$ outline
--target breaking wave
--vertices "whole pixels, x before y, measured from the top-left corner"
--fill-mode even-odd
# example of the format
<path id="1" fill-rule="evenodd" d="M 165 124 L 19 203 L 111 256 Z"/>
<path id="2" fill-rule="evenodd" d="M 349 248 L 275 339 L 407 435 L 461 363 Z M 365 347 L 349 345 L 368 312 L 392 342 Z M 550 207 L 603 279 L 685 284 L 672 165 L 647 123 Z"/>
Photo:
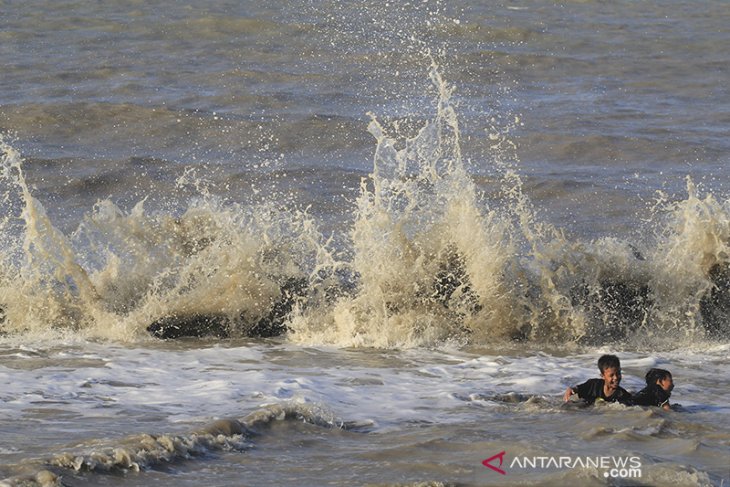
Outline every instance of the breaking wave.
<path id="1" fill-rule="evenodd" d="M 452 100 L 453 90 L 432 66 L 431 80 L 438 93 L 434 114 L 415 131 L 373 116 L 368 128 L 376 142 L 372 174 L 362 179 L 351 226 L 345 234 L 327 238 L 319 229 L 316 214 L 271 202 L 249 206 L 225 203 L 204 189 L 179 212 L 147 211 L 144 199 L 127 212 L 108 199 L 99 201 L 68 235 L 59 230 L 26 184 L 21 155 L 6 142 L 1 142 L 0 182 L 3 190 L 0 224 L 0 329 L 5 336 L 65 332 L 93 338 L 127 341 L 144 338 L 282 336 L 291 341 L 342 346 L 405 347 L 480 344 L 508 341 L 603 344 L 620 341 L 627 344 L 673 347 L 692 341 L 730 336 L 730 201 L 702 192 L 688 178 L 686 200 L 659 202 L 641 240 L 632 242 L 615 236 L 586 241 L 572 239 L 562 230 L 543 222 L 525 193 L 510 150 L 509 130 L 491 131 L 492 154 L 487 162 L 498 176 L 502 197 L 490 200 L 480 194 L 462 155 L 457 111 Z"/>
<path id="2" fill-rule="evenodd" d="M 332 414 L 315 405 L 292 402 L 265 406 L 240 419 L 233 418 L 216 420 L 198 430 L 182 435 L 158 434 L 135 434 L 118 440 L 89 441 L 73 450 L 66 451 L 38 461 L 27 461 L 18 469 L 26 471 L 0 481 L 0 486 L 16 487 L 23 486 L 55 487 L 63 485 L 62 478 L 65 471 L 80 472 L 113 473 L 137 472 L 178 461 L 200 457 L 224 451 L 244 451 L 252 448 L 254 437 L 259 434 L 274 421 L 298 421 L 329 428 L 347 428 L 347 424 L 337 421 Z"/>

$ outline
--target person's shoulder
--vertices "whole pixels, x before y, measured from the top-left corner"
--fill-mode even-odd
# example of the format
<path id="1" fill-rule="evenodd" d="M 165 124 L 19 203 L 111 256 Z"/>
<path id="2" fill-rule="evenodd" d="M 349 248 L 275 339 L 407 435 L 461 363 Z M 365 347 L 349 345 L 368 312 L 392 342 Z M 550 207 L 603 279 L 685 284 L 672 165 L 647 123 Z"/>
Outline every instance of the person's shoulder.
<path id="1" fill-rule="evenodd" d="M 651 391 L 650 387 L 648 386 L 636 393 L 632 396 L 632 400 L 634 405 L 641 406 L 646 406 L 651 405 L 652 400 L 650 391 Z"/>
<path id="2" fill-rule="evenodd" d="M 625 389 L 620 386 L 618 386 L 616 392 L 616 394 L 617 400 L 624 403 L 632 400 L 632 394 Z"/>
<path id="3" fill-rule="evenodd" d="M 664 402 L 667 398 L 668 400 L 669 395 L 662 387 L 657 384 L 649 384 L 645 389 L 646 395 L 656 399 L 656 400 L 660 402 Z"/>
<path id="4" fill-rule="evenodd" d="M 596 391 L 602 389 L 603 385 L 603 379 L 592 378 L 585 381 L 577 386 L 577 389 L 584 392 L 591 391 Z"/>
<path id="5" fill-rule="evenodd" d="M 575 390 L 578 396 L 582 399 L 591 403 L 598 397 L 600 397 L 602 388 L 603 388 L 603 383 L 602 379 L 589 379 L 583 383 L 576 386 Z"/>
<path id="6" fill-rule="evenodd" d="M 648 391 L 647 387 L 646 387 L 636 392 L 631 395 L 635 398 L 638 398 L 643 397 L 648 395 Z"/>
<path id="7" fill-rule="evenodd" d="M 650 384 L 634 395 L 632 399 L 634 405 L 641 406 L 655 406 L 660 407 L 668 401 L 670 395 L 659 386 L 656 384 Z"/>

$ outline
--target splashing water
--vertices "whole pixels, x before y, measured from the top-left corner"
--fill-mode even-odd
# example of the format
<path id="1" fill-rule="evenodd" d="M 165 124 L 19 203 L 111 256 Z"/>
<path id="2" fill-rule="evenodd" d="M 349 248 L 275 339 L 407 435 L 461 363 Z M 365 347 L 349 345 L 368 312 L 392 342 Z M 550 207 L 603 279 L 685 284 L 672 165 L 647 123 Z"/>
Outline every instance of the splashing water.
<path id="1" fill-rule="evenodd" d="M 460 149 L 457 115 L 450 103 L 451 90 L 443 81 L 434 66 L 431 73 L 432 81 L 440 91 L 435 119 L 425 124 L 414 138 L 399 141 L 386 135 L 386 129 L 373 117 L 368 129 L 377 141 L 373 172 L 368 181 L 361 182 L 361 193 L 357 201 L 357 218 L 351 232 L 354 249 L 353 269 L 359 278 L 356 295 L 339 300 L 326 315 L 320 310 L 297 317 L 292 324 L 295 340 L 378 347 L 433 345 L 448 340 L 462 342 L 473 335 L 493 334 L 500 339 L 509 336 L 516 321 L 511 310 L 504 274 L 514 255 L 506 223 L 494 211 L 483 214 L 477 206 L 476 188 L 465 170 Z"/>
<path id="2" fill-rule="evenodd" d="M 351 346 L 398 347 L 480 344 L 509 340 L 562 343 L 581 342 L 672 343 L 728 335 L 730 206 L 710 195 L 702 199 L 689 179 L 687 200 L 659 206 L 656 236 L 632 244 L 614 236 L 587 242 L 570 240 L 562 230 L 542 222 L 523 189 L 508 129 L 501 134 L 491 126 L 492 165 L 501 176 L 501 201 L 482 200 L 462 157 L 458 117 L 452 101 L 453 89 L 442 78 L 434 62 L 429 76 L 438 93 L 435 113 L 412 137 L 401 135 L 400 121 L 385 122 L 372 115 L 368 129 L 376 141 L 372 174 L 361 182 L 349 238 L 351 249 L 335 250 L 307 211 L 280 209 L 273 202 L 249 207 L 222 203 L 190 174 L 200 193 L 181 214 L 146 212 L 143 200 L 126 213 L 109 200 L 99 201 L 68 237 L 56 228 L 25 182 L 20 154 L 2 141 L 3 218 L 0 222 L 3 253 L 0 263 L 0 325 L 5 333 L 47 333 L 54 329 L 115 340 L 132 340 L 148 336 L 148 331 L 159 337 L 194 336 L 286 335 L 294 342 Z"/>
<path id="3" fill-rule="evenodd" d="M 171 320 L 179 325 L 201 316 L 225 335 L 246 334 L 249 328 L 260 325 L 280 300 L 287 284 L 295 280 L 314 281 L 329 256 L 315 225 L 304 211 L 282 211 L 269 204 L 251 210 L 236 206 L 224 207 L 211 197 L 194 200 L 179 218 L 169 214 L 147 214 L 142 200 L 127 215 L 109 200 L 100 201 L 83 219 L 74 233 L 67 237 L 54 227 L 40 202 L 31 195 L 23 176 L 21 158 L 15 150 L 3 144 L 3 181 L 19 194 L 14 198 L 7 197 L 5 202 L 23 206 L 18 217 L 23 223 L 23 241 L 14 241 L 10 233 L 10 216 L 5 220 L 3 231 L 4 246 L 0 278 L 3 331 L 44 333 L 53 329 L 71 329 L 83 335 L 126 341 L 146 335 L 145 328 L 157 320 Z"/>
<path id="4" fill-rule="evenodd" d="M 361 184 L 356 220 L 351 235 L 355 251 L 352 266 L 359 279 L 356 294 L 338 301 L 329 311 L 316 310 L 292 320 L 293 340 L 354 346 L 399 347 L 430 346 L 447 342 L 482 344 L 508 339 L 558 343 L 581 342 L 597 344 L 621 341 L 637 346 L 660 343 L 665 347 L 711 336 L 727 336 L 730 274 L 727 270 L 728 207 L 710 196 L 700 201 L 690 180 L 687 200 L 663 207 L 657 213 L 658 238 L 633 243 L 611 236 L 588 242 L 570 240 L 562 230 L 540 221 L 516 171 L 515 145 L 509 140 L 509 127 L 501 133 L 491 126 L 493 166 L 502 173 L 503 206 L 484 211 L 474 183 L 466 171 L 460 148 L 458 119 L 451 101 L 452 89 L 442 80 L 434 64 L 430 76 L 439 93 L 436 115 L 412 138 L 398 136 L 398 123 L 388 128 L 374 117 L 368 128 L 377 141 L 372 175 Z M 678 275 L 687 276 L 678 287 L 675 282 Z"/>

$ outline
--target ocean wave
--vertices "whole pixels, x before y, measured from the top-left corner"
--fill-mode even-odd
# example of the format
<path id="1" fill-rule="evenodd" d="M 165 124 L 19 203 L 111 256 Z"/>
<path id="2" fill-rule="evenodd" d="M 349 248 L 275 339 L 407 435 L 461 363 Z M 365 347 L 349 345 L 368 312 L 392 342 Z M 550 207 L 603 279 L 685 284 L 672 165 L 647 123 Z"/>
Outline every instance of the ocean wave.
<path id="1" fill-rule="evenodd" d="M 115 440 L 90 440 L 75 451 L 64 452 L 36 462 L 28 461 L 18 468 L 25 470 L 32 469 L 35 463 L 37 471 L 24 473 L 0 480 L 0 486 L 18 487 L 23 486 L 53 487 L 62 485 L 62 478 L 64 471 L 107 473 L 139 472 L 159 465 L 196 458 L 222 451 L 245 451 L 251 448 L 256 435 L 264 434 L 264 429 L 275 421 L 297 421 L 328 428 L 358 428 L 357 424 L 339 422 L 330 412 L 318 405 L 289 402 L 265 406 L 240 419 L 222 419 L 216 420 L 188 434 L 177 435 L 161 434 L 137 434 Z"/>
<path id="2" fill-rule="evenodd" d="M 730 337 L 730 203 L 700 192 L 688 178 L 686 200 L 659 202 L 643 241 L 609 237 L 587 241 L 569 238 L 562 229 L 541 221 L 516 172 L 508 132 L 489 135 L 493 151 L 489 163 L 498 177 L 499 199 L 482 200 L 461 153 L 461 133 L 449 86 L 434 67 L 430 75 L 438 94 L 435 113 L 430 120 L 372 119 L 368 129 L 376 141 L 372 173 L 361 181 L 358 198 L 351 205 L 348 230 L 328 237 L 307 208 L 292 210 L 277 191 L 257 205 L 223 202 L 189 172 L 175 182 L 196 188 L 197 195 L 175 213 L 163 207 L 147 211 L 144 198 L 127 213 L 107 198 L 97 202 L 70 234 L 59 229 L 25 181 L 22 158 L 9 144 L 2 143 L 3 218 L 0 233 L 4 243 L 0 269 L 0 329 L 4 334 L 42 333 L 59 328 L 90 336 L 122 341 L 143 339 L 149 334 L 161 338 L 195 337 L 282 336 L 293 342 L 391 348 L 519 342 L 604 344 L 621 343 L 629 347 L 675 348 L 684 344 Z M 102 179 L 79 179 L 97 191 L 114 185 L 114 173 Z M 262 174 L 276 178 L 283 176 L 275 168 Z"/>

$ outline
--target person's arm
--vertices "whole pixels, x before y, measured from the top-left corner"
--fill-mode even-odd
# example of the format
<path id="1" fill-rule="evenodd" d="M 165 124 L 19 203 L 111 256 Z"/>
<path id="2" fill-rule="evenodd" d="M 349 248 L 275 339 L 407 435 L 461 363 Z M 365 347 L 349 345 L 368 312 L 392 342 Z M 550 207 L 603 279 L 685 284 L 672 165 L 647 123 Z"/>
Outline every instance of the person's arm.
<path id="1" fill-rule="evenodd" d="M 571 400 L 572 395 L 576 393 L 574 389 L 572 387 L 568 387 L 565 392 L 563 398 L 565 403 Z"/>

